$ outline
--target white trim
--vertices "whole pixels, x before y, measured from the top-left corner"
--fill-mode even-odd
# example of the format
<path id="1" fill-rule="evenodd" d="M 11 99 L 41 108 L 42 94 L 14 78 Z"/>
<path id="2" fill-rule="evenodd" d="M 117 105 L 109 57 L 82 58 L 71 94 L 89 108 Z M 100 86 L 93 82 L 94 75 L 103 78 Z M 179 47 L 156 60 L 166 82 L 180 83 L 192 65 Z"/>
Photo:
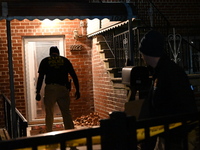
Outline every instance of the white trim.
<path id="1" fill-rule="evenodd" d="M 59 41 L 58 44 L 59 45 L 51 45 L 54 46 L 58 46 L 60 53 L 61 56 L 65 56 L 64 49 L 64 36 L 45 36 L 43 37 L 24 37 L 25 55 L 25 69 L 26 83 L 27 101 L 26 99 L 27 104 L 28 120 L 30 122 L 38 121 L 42 121 L 45 119 L 34 119 L 38 117 L 37 116 L 36 112 L 37 102 L 35 99 L 36 86 L 37 82 L 37 69 L 39 65 L 35 60 L 40 61 L 42 60 L 37 60 L 37 56 L 35 47 L 36 42 L 53 41 Z M 46 55 L 45 57 L 49 56 L 49 48 L 45 50 L 46 52 L 44 52 L 43 50 L 44 55 L 46 53 Z M 61 119 L 61 117 L 57 117 L 56 120 L 59 119 Z M 44 96 L 42 95 L 41 95 L 42 97 Z"/>

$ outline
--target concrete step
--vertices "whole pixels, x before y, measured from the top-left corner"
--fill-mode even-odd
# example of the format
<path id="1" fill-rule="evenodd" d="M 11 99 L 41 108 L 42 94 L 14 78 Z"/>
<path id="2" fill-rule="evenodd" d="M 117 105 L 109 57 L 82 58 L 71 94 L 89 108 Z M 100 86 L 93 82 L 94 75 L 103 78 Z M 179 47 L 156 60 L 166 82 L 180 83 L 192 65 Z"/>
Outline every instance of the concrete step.
<path id="1" fill-rule="evenodd" d="M 105 64 L 105 68 L 111 68 L 115 67 L 115 59 L 113 58 L 107 58 L 103 60 Z"/>
<path id="2" fill-rule="evenodd" d="M 27 132 L 27 136 L 38 135 L 39 134 L 46 133 L 46 128 L 45 124 L 34 124 L 36 125 L 32 125 L 28 127 Z M 57 131 L 64 130 L 64 126 L 63 123 L 54 123 L 53 126 L 53 131 Z"/>
<path id="3" fill-rule="evenodd" d="M 107 68 L 107 70 L 110 74 L 111 78 L 115 78 L 122 77 L 121 70 L 121 68 Z"/>
<path id="4" fill-rule="evenodd" d="M 99 47 L 98 48 L 99 51 L 103 49 L 108 49 L 108 46 L 106 42 L 104 41 L 99 41 L 95 44 Z"/>
<path id="5" fill-rule="evenodd" d="M 110 49 L 102 49 L 101 51 L 100 49 L 100 53 L 102 57 L 103 58 L 114 58 L 114 55 Z"/>
<path id="6" fill-rule="evenodd" d="M 99 41 L 105 41 L 102 35 L 100 35 L 100 34 L 96 36 L 98 42 Z"/>
<path id="7" fill-rule="evenodd" d="M 9 140 L 11 139 L 9 134 L 7 130 L 5 128 L 1 128 L 0 131 L 0 141 Z"/>
<path id="8" fill-rule="evenodd" d="M 111 78 L 111 80 L 113 83 L 113 87 L 116 89 L 125 89 L 126 87 L 126 85 L 122 84 L 122 78 L 118 77 L 119 78 Z"/>

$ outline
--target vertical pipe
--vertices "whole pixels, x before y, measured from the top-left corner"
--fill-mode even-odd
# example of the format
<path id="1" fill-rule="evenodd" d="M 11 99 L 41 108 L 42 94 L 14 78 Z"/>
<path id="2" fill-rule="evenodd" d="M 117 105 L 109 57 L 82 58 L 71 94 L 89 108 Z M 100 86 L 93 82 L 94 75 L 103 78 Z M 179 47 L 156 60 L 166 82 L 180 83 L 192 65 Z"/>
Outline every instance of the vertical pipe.
<path id="1" fill-rule="evenodd" d="M 9 20 L 6 20 L 7 34 L 7 39 L 8 55 L 9 71 L 10 86 L 10 90 L 11 106 L 11 116 L 12 114 L 11 118 L 12 132 L 12 138 L 16 138 L 17 136 L 17 125 L 15 111 L 15 103 L 14 86 L 14 80 L 13 69 L 12 52 L 11 34 L 10 22 Z"/>
<path id="2" fill-rule="evenodd" d="M 87 137 L 87 150 L 93 150 L 92 145 L 92 136 L 88 136 L 90 137 Z"/>
<path id="3" fill-rule="evenodd" d="M 133 38 L 132 25 L 133 27 L 132 23 L 132 19 L 129 19 L 128 25 L 129 37 L 129 59 L 130 59 L 128 63 L 127 62 L 127 66 L 131 66 L 134 65 L 134 42 Z"/>
<path id="4" fill-rule="evenodd" d="M 150 19 L 150 26 L 153 27 L 154 27 L 153 16 L 153 7 L 151 1 L 150 4 L 149 13 L 150 17 L 149 15 Z"/>
<path id="5" fill-rule="evenodd" d="M 127 119 L 126 114 L 123 112 L 112 112 L 110 115 L 110 119 L 101 120 L 100 124 L 101 128 L 101 149 L 106 150 L 132 150 L 128 147 L 133 147 L 132 143 L 136 142 L 135 141 L 131 141 L 129 144 L 130 138 L 129 136 L 130 134 L 130 131 L 127 130 L 127 126 L 130 124 Z M 136 128 L 132 129 L 135 130 L 135 129 Z M 131 140 L 135 140 L 133 139 L 131 139 Z M 132 124 L 134 124 L 133 122 Z M 132 133 L 132 130 L 131 132 Z M 131 136 L 132 138 L 132 135 Z"/>

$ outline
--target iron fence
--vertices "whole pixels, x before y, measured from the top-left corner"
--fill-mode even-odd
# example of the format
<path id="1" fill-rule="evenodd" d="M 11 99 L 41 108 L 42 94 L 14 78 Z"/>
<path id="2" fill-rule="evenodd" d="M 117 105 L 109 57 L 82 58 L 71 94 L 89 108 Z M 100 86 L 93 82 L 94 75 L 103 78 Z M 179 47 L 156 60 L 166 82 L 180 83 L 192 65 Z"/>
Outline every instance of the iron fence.
<path id="1" fill-rule="evenodd" d="M 167 54 L 171 59 L 172 60 L 183 68 L 187 74 L 195 74 L 200 73 L 200 38 L 199 36 L 189 35 L 184 33 L 179 30 L 181 29 L 177 29 L 179 33 L 174 32 L 175 28 L 166 28 L 166 30 L 162 29 L 162 31 L 158 30 L 159 31 L 165 36 L 165 50 Z M 107 42 L 107 45 L 109 45 L 109 48 L 112 53 L 112 57 L 115 61 L 115 68 L 118 68 L 120 71 L 123 67 L 128 66 L 128 64 L 130 51 L 134 51 L 131 53 L 135 56 L 133 61 L 135 66 L 138 66 L 145 65 L 141 57 L 139 50 L 139 44 L 141 39 L 147 31 L 151 30 L 153 28 L 141 27 L 137 27 L 132 30 L 134 46 L 132 50 L 130 50 L 129 45 L 129 31 L 125 31 L 118 34 L 114 34 L 114 30 L 103 34 Z"/>
<path id="2" fill-rule="evenodd" d="M 137 150 L 137 145 L 142 142 L 147 143 L 154 137 L 161 135 L 165 135 L 166 143 L 168 143 L 169 137 L 168 135 L 172 132 L 177 134 L 181 134 L 184 138 L 183 145 L 184 143 L 184 149 L 188 150 L 188 133 L 192 130 L 190 129 L 199 128 L 200 124 L 200 116 L 199 112 L 195 113 L 174 115 L 156 118 L 153 118 L 142 120 L 137 121 L 134 116 L 128 116 L 123 112 L 112 112 L 109 119 L 104 119 L 100 121 L 100 127 L 92 128 L 75 129 L 62 131 L 58 132 L 52 132 L 36 136 L 19 138 L 14 140 L 0 141 L 0 145 L 1 149 L 12 150 L 21 148 L 21 150 L 29 148 L 33 150 L 50 149 L 66 150 L 67 147 L 72 146 L 80 146 L 79 143 L 83 144 L 82 143 L 83 138 L 86 140 L 84 146 L 86 146 L 87 150 L 93 150 L 93 137 L 96 136 L 98 137 L 96 144 L 99 144 L 102 150 L 108 150 L 112 149 L 119 150 L 125 149 L 126 150 Z M 169 144 L 165 144 L 165 149 L 168 150 L 168 145 Z M 199 130 L 197 130 L 197 136 L 199 136 Z M 71 145 L 68 144 L 71 143 Z M 56 147 L 50 147 L 55 146 Z"/>

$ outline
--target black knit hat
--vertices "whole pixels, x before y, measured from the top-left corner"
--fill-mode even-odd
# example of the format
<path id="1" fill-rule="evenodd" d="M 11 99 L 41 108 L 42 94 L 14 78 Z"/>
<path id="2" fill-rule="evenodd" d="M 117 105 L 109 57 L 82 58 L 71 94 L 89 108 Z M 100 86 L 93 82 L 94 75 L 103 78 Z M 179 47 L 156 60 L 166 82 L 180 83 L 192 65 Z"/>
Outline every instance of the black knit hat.
<path id="1" fill-rule="evenodd" d="M 57 46 L 52 46 L 51 48 L 50 46 L 50 50 L 49 54 L 52 55 L 53 53 L 57 53 L 59 56 L 59 48 L 58 50 Z"/>
<path id="2" fill-rule="evenodd" d="M 148 56 L 157 57 L 159 57 L 163 55 L 164 53 L 164 36 L 160 33 L 156 31 L 152 30 L 148 32 L 147 32 L 142 39 L 140 43 L 139 50 L 139 51 Z"/>

